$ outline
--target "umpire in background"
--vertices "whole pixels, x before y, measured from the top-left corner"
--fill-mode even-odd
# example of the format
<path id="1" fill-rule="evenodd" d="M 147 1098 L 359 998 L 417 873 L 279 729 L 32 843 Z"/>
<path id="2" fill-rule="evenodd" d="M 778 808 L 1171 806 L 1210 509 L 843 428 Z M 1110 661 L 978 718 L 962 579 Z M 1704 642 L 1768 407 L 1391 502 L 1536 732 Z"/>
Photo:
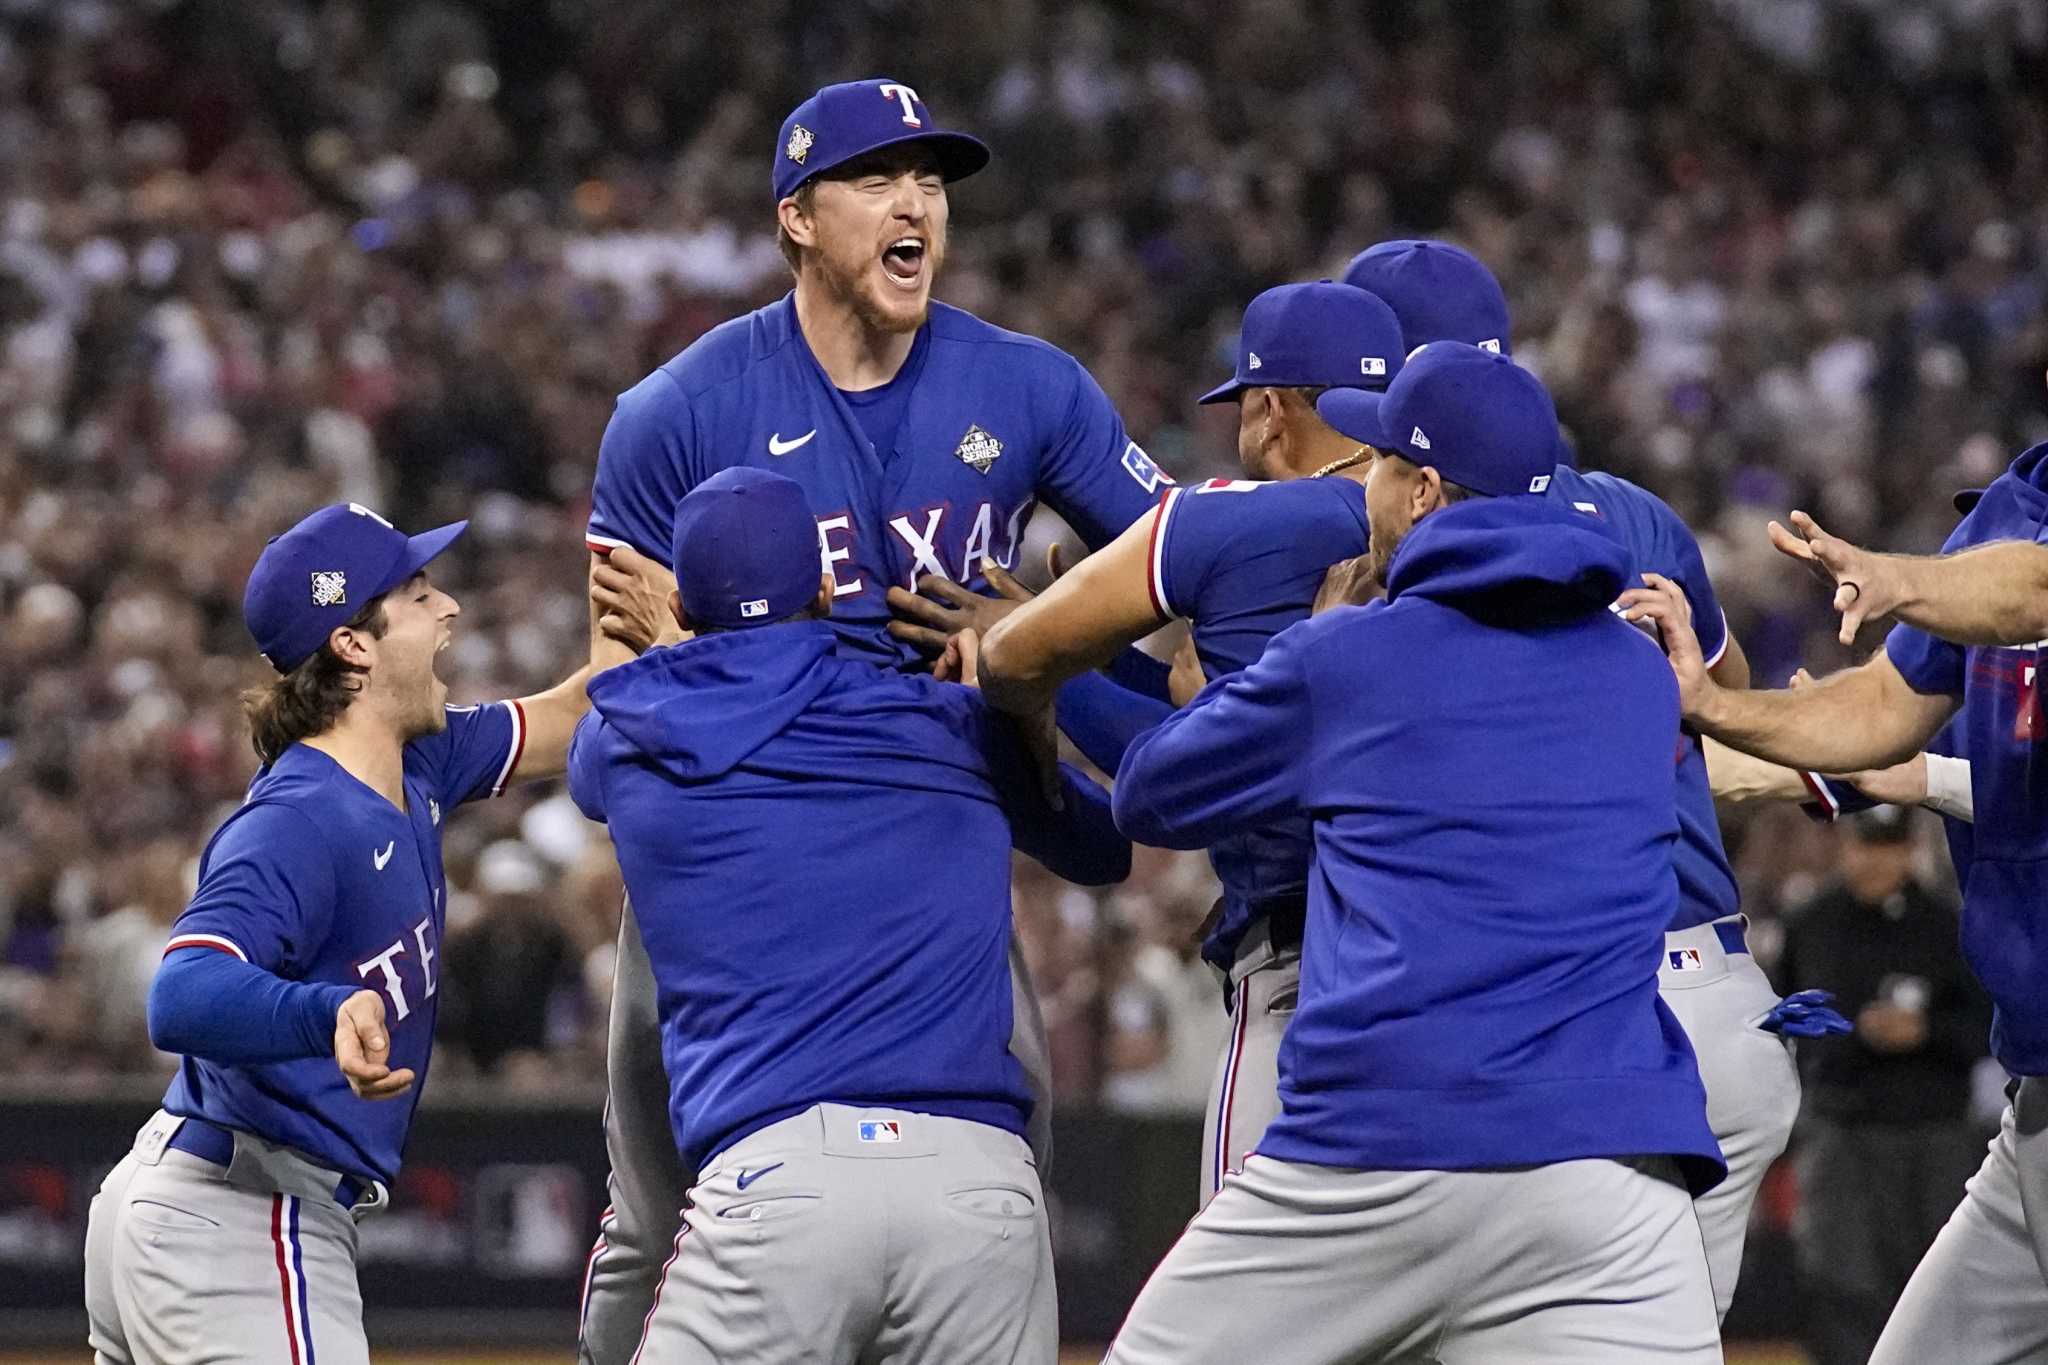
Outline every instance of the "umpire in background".
<path id="1" fill-rule="evenodd" d="M 1896 1298 L 1959 1199 L 1979 1156 L 1979 1136 L 1968 1122 L 1973 1067 L 1985 1052 L 1991 1008 L 1960 954 L 1956 913 L 1913 875 L 1915 814 L 1887 805 L 1842 822 L 1836 880 L 1789 920 L 1779 979 L 1833 991 L 1842 1013 L 1855 1019 L 1854 1034 L 1799 1045 L 1806 1100 L 1796 1161 L 1802 1199 L 1794 1233 L 1807 1301 L 1806 1344 L 1817 1365 L 1860 1365 L 1868 1359 Z"/>

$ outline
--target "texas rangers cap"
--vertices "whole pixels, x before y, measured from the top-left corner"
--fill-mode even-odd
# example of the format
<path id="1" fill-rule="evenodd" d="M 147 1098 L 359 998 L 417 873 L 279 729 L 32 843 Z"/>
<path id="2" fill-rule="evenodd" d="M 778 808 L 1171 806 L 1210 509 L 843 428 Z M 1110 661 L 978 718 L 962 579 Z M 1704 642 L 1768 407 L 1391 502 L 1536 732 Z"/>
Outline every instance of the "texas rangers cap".
<path id="1" fill-rule="evenodd" d="M 1328 424 L 1349 437 L 1438 470 L 1442 478 L 1486 495 L 1543 493 L 1556 466 L 1558 427 L 1553 401 L 1538 379 L 1506 357 L 1459 341 L 1431 342 L 1412 354 L 1384 396 L 1332 388 L 1318 399 L 1318 412 Z"/>
<path id="2" fill-rule="evenodd" d="M 791 195 L 803 182 L 877 149 L 911 142 L 927 144 L 936 156 L 942 176 L 948 182 L 969 176 L 986 166 L 991 156 L 988 147 L 972 135 L 940 127 L 914 88 L 889 78 L 876 78 L 825 86 L 799 105 L 784 121 L 773 164 L 772 187 L 777 202 Z"/>
<path id="3" fill-rule="evenodd" d="M 672 541 L 673 569 L 684 611 L 693 623 L 735 629 L 772 624 L 799 612 L 819 594 L 822 574 L 817 525 L 801 485 L 784 476 L 751 467 L 733 466 L 711 476 L 685 495 L 677 508 Z"/>
<path id="4" fill-rule="evenodd" d="M 334 629 L 346 624 L 375 599 L 406 582 L 464 532 L 466 520 L 409 537 L 377 513 L 359 504 L 351 503 L 325 506 L 267 543 L 251 573 L 244 596 L 244 621 L 265 659 L 281 673 L 289 673 L 318 650 Z"/>
<path id="5" fill-rule="evenodd" d="M 1406 348 L 1396 315 L 1383 301 L 1360 289 L 1326 281 L 1283 285 L 1261 292 L 1247 307 L 1240 330 L 1235 377 L 1203 395 L 1197 402 L 1205 404 L 1236 400 L 1246 389 L 1258 386 L 1385 389 L 1401 365 Z"/>
<path id="6" fill-rule="evenodd" d="M 1493 274 L 1470 251 L 1439 240 L 1397 239 L 1374 244 L 1354 258 L 1345 272 L 1344 282 L 1376 294 L 1389 305 L 1401 323 L 1407 350 L 1438 340 L 1456 340 L 1505 355 L 1510 354 L 1508 309 L 1502 289 Z"/>

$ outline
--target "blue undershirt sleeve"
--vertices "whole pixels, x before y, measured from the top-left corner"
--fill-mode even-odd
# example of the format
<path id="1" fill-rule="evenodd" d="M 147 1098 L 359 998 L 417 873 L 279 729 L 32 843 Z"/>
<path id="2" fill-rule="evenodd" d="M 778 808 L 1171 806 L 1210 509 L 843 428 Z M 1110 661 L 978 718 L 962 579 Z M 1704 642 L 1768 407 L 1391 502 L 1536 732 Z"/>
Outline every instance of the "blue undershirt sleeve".
<path id="1" fill-rule="evenodd" d="M 332 1055 L 336 1013 L 355 989 L 341 984 L 288 981 L 222 950 L 191 947 L 172 950 L 159 967 L 147 1000 L 147 1019 L 151 1041 L 161 1050 L 225 1065 L 252 1065 Z"/>

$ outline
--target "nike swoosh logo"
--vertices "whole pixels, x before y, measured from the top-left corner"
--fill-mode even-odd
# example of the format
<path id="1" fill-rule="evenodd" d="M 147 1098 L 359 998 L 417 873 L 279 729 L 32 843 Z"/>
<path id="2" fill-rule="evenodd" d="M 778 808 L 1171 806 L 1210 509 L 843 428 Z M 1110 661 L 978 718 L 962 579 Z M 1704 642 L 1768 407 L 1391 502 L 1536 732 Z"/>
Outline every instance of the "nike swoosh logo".
<path id="1" fill-rule="evenodd" d="M 739 1173 L 737 1181 L 738 1188 L 743 1191 L 762 1176 L 779 1168 L 786 1163 L 779 1162 L 766 1167 L 750 1171 L 743 1167 Z"/>
<path id="2" fill-rule="evenodd" d="M 778 457 L 783 456 L 803 446 L 813 439 L 816 433 L 815 427 L 798 438 L 785 442 L 779 436 L 779 432 L 771 434 L 768 443 L 769 454 Z"/>
<path id="3" fill-rule="evenodd" d="M 395 848 L 395 839 L 387 844 L 384 850 L 373 853 L 373 862 L 375 869 L 381 872 L 387 864 L 392 856 Z"/>

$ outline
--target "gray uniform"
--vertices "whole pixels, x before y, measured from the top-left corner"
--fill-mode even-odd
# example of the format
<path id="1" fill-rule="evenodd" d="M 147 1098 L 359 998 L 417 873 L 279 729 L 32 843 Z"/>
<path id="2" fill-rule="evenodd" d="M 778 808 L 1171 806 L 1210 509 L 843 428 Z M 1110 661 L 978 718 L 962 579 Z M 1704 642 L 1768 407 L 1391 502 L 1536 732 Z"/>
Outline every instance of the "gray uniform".
<path id="1" fill-rule="evenodd" d="M 1104 1365 L 1352 1365 L 1379 1361 L 1438 1362 L 1442 1365 L 1636 1365 L 1649 1361 L 1703 1365 L 1723 1359 L 1692 1202 L 1670 1159 L 1571 1161 L 1517 1169 L 1458 1171 L 1360 1171 L 1285 1162 L 1254 1154 L 1195 1219 L 1143 1289 Z"/>
<path id="2" fill-rule="evenodd" d="M 1299 997 L 1300 947 L 1274 948 L 1267 920 L 1254 924 L 1239 949 L 1228 980 L 1232 1025 L 1218 1062 L 1205 1117 L 1200 1198 L 1203 1206 L 1213 1199 L 1227 1174 L 1239 1170 L 1281 1108 L 1277 1089 L 1279 1048 Z"/>
<path id="3" fill-rule="evenodd" d="M 661 1057 L 658 1013 L 652 969 L 629 902 L 623 912 L 615 972 L 607 1057 L 609 1092 L 604 1119 L 609 1172 L 609 1200 L 585 1272 L 579 1336 L 579 1365 L 630 1365 L 650 1324 L 657 1293 L 678 1229 L 691 1179 L 677 1153 L 668 1110 L 668 1084 Z M 1014 1024 L 1010 1050 L 1024 1068 L 1035 1102 L 1027 1138 L 1038 1170 L 1048 1170 L 1051 1150 L 1050 1063 L 1041 1012 L 1014 936 L 1010 946 Z"/>
<path id="4" fill-rule="evenodd" d="M 368 1365 L 356 1268 L 356 1221 L 387 1202 L 381 1185 L 351 1210 L 334 1199 L 339 1175 L 286 1148 L 237 1134 L 232 1162 L 224 1167 L 166 1146 L 184 1120 L 160 1111 L 139 1131 L 135 1147 L 104 1180 L 89 1213 L 85 1268 L 89 1339 L 99 1365 L 320 1365 Z"/>
<path id="5" fill-rule="evenodd" d="M 691 1206 L 673 1244 L 635 1365 L 777 1365 L 794 1360 L 833 1365 L 886 1360 L 895 1365 L 1051 1365 L 1058 1355 L 1058 1325 L 1050 1237 L 1038 1175 L 1027 1144 L 1014 1135 L 980 1123 L 895 1110 L 824 1104 L 750 1134 L 715 1157 L 691 1192 Z"/>
<path id="6" fill-rule="evenodd" d="M 2048 1081 L 2024 1080 L 1964 1197 L 1908 1283 L 1871 1356 L 1871 1365 L 1927 1365 L 1935 1360 L 1963 1365 L 2048 1365 Z"/>
<path id="7" fill-rule="evenodd" d="M 1798 1114 L 1801 1088 L 1790 1046 L 1783 1038 L 1755 1027 L 1780 998 L 1749 953 L 1727 953 L 1713 924 L 1666 934 L 1659 993 L 1692 1042 L 1707 1100 L 1707 1119 L 1729 1169 L 1726 1179 L 1696 1200 L 1696 1209 L 1706 1248 L 1718 1316 L 1725 1318 L 1734 1294 L 1751 1210 L 1765 1174 L 1786 1146 Z M 1732 916 L 1725 922 L 1740 928 L 1742 916 Z"/>

